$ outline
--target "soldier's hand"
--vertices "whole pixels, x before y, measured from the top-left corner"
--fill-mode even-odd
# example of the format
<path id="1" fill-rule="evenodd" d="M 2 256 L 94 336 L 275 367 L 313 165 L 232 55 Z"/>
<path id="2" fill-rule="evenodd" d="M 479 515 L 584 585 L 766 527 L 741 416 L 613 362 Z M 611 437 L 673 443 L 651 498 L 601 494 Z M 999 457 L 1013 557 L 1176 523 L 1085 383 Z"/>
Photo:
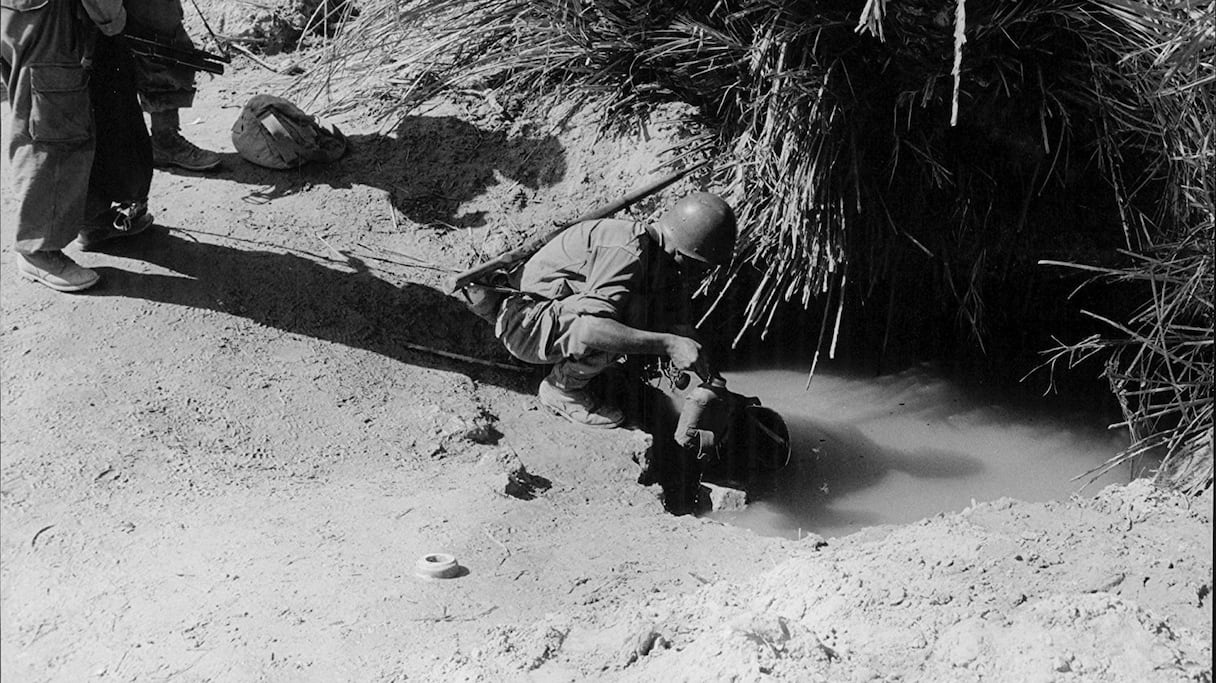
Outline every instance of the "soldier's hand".
<path id="1" fill-rule="evenodd" d="M 681 370 L 691 370 L 704 379 L 709 376 L 708 361 L 699 343 L 692 339 L 677 335 L 670 335 L 667 346 L 667 355 L 675 366 Z"/>
<path id="2" fill-rule="evenodd" d="M 486 287 L 475 283 L 471 283 L 460 290 L 460 294 L 470 311 L 490 322 L 494 322 L 502 295 L 492 288 Z"/>

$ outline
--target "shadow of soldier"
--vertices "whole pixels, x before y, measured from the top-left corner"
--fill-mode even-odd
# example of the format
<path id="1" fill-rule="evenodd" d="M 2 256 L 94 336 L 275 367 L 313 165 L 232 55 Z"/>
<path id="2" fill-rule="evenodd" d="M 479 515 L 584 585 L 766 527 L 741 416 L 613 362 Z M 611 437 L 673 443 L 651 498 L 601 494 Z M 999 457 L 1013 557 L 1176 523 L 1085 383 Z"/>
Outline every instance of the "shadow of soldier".
<path id="1" fill-rule="evenodd" d="M 370 351 L 415 366 L 460 372 L 484 381 L 526 393 L 529 374 L 446 357 L 409 348 L 413 344 L 494 363 L 514 365 L 485 322 L 468 311 L 461 302 L 431 287 L 410 282 L 400 287 L 376 277 L 354 256 L 344 264 L 354 268 L 353 272 L 293 253 L 237 248 L 184 238 L 176 234 L 158 234 L 131 240 L 112 252 L 172 271 L 173 275 L 137 273 L 110 267 L 96 268 L 103 276 L 103 284 L 89 293 L 96 296 L 122 296 L 226 313 L 284 331 Z"/>
<path id="2" fill-rule="evenodd" d="M 856 501 L 868 490 L 888 485 L 893 477 L 910 478 L 930 485 L 936 480 L 958 480 L 965 482 L 978 476 L 987 468 L 983 460 L 973 453 L 942 446 L 918 446 L 910 440 L 902 447 L 879 443 L 854 424 L 795 414 L 787 416 L 793 453 L 789 465 L 762 498 L 783 522 L 785 534 L 792 536 L 796 529 L 854 529 L 884 523 L 884 515 L 873 506 L 860 505 Z M 896 504 L 909 509 L 921 502 L 905 498 Z"/>
<path id="3" fill-rule="evenodd" d="M 224 167 L 215 177 L 261 187 L 244 196 L 245 202 L 265 203 L 315 187 L 350 188 L 356 185 L 375 187 L 386 191 L 393 206 L 409 221 L 424 226 L 443 229 L 479 227 L 487 225 L 486 211 L 461 212 L 464 204 L 498 186 L 500 210 L 526 205 L 532 192 L 560 181 L 566 173 L 565 150 L 553 135 L 513 135 L 506 131 L 481 128 L 453 116 L 408 116 L 389 135 L 361 134 L 348 136 L 349 150 L 343 158 L 329 164 L 309 164 L 297 169 L 271 170 L 246 161 L 236 154 L 227 154 Z"/>

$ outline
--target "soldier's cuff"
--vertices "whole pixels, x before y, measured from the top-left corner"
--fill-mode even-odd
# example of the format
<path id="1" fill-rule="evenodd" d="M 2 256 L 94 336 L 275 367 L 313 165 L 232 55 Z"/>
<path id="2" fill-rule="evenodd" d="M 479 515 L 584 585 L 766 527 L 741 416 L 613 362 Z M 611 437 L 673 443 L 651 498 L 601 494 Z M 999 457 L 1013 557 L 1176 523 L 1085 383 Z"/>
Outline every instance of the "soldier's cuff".
<path id="1" fill-rule="evenodd" d="M 126 27 L 127 19 L 125 8 L 120 8 L 119 12 L 114 18 L 104 22 L 94 19 L 94 22 L 105 36 L 110 36 L 121 34 Z"/>

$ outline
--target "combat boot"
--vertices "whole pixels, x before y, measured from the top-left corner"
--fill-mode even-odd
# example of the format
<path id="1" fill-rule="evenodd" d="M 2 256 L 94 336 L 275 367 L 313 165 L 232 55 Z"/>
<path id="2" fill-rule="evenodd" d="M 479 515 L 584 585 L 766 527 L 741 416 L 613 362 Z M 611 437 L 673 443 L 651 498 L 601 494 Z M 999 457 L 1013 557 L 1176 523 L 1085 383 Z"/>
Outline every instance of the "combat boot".
<path id="1" fill-rule="evenodd" d="M 541 403 L 563 417 L 572 422 L 589 427 L 609 429 L 620 426 L 624 421 L 622 410 L 598 401 L 585 390 L 562 390 L 546 379 L 542 381 L 538 390 L 538 397 Z"/>
<path id="2" fill-rule="evenodd" d="M 162 131 L 154 131 L 151 136 L 154 165 L 158 167 L 175 166 L 192 171 L 204 171 L 214 169 L 220 165 L 221 159 L 219 154 L 198 147 L 183 137 L 176 128 Z"/>

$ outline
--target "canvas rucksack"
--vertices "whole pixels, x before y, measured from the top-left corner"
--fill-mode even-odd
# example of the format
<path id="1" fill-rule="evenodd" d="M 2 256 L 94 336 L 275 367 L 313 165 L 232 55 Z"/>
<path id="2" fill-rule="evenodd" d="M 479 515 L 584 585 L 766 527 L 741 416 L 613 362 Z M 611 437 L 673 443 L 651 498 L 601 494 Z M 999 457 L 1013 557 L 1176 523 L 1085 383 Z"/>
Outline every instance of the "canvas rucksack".
<path id="1" fill-rule="evenodd" d="M 274 169 L 295 168 L 312 161 L 332 162 L 343 156 L 347 148 L 347 139 L 336 126 L 330 131 L 318 124 L 314 118 L 283 98 L 271 95 L 261 94 L 249 99 L 232 128 L 232 142 L 237 152 L 245 159 L 255 164 Z"/>

